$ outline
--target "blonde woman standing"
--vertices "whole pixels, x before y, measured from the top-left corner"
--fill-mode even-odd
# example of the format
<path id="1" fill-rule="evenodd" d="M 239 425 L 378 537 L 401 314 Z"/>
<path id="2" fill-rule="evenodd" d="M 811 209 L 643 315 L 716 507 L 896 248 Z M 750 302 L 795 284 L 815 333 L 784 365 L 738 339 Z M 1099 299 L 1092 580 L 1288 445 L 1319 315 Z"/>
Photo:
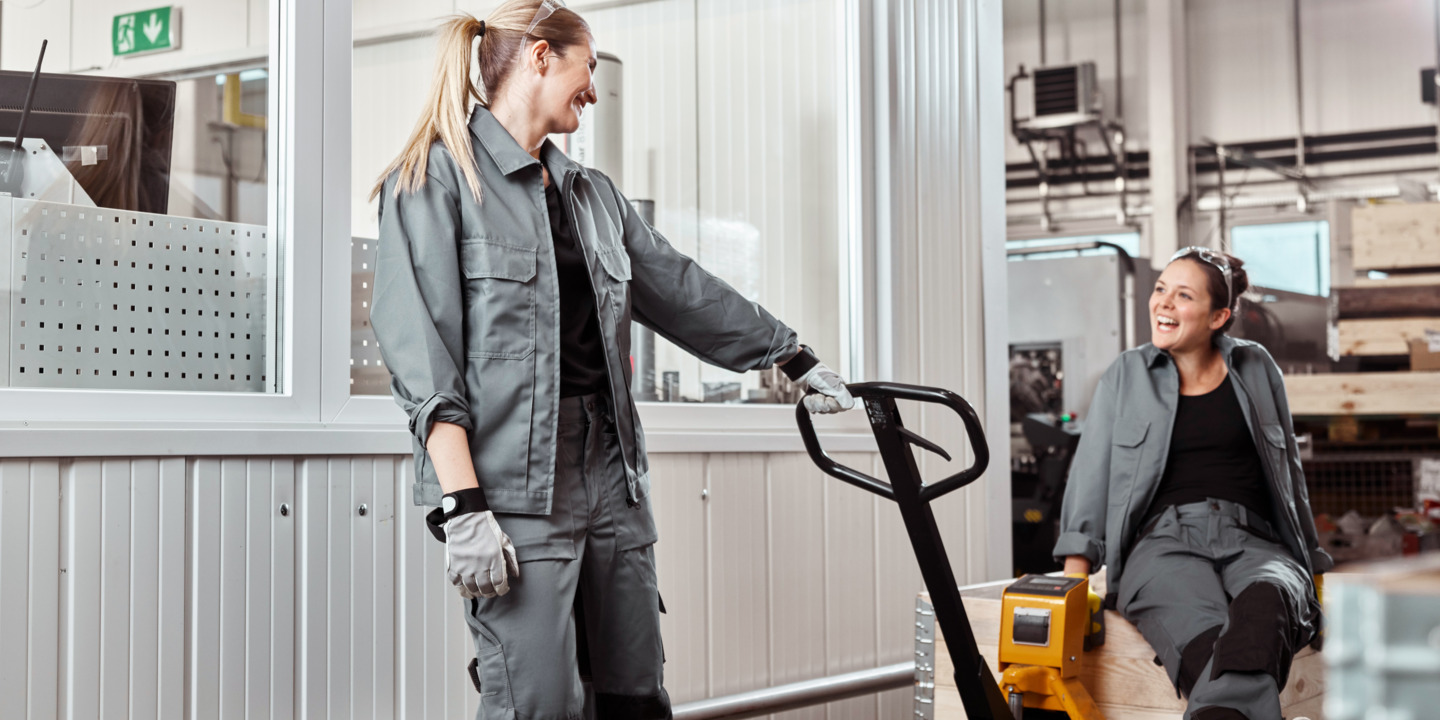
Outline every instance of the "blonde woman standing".
<path id="1" fill-rule="evenodd" d="M 605 175 L 573 163 L 546 136 L 576 131 L 586 106 L 597 101 L 591 78 L 596 61 L 595 41 L 584 19 L 555 0 L 510 0 L 482 21 L 462 14 L 440 28 L 437 67 L 428 104 L 408 143 L 374 189 L 382 203 L 372 322 L 392 376 L 392 394 L 409 416 L 416 457 L 415 503 L 437 507 L 426 519 L 446 547 L 447 573 L 461 594 L 477 651 L 469 671 L 481 695 L 480 719 L 663 718 L 672 715 L 663 682 L 659 613 L 664 612 L 654 565 L 655 531 L 644 437 L 630 392 L 629 331 L 632 318 L 708 362 L 737 372 L 778 366 L 817 393 L 805 399 L 812 412 L 837 412 L 854 404 L 841 379 L 798 342 L 792 329 L 678 252 L 640 217 Z M 468 79 L 478 59 L 481 88 Z"/>

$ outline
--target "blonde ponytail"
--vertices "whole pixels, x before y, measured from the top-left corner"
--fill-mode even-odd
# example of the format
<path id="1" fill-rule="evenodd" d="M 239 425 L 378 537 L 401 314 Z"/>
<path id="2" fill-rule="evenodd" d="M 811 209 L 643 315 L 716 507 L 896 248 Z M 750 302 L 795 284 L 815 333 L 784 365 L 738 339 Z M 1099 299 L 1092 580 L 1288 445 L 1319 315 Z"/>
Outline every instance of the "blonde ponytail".
<path id="1" fill-rule="evenodd" d="M 425 109 L 400 154 L 382 173 L 372 190 L 369 199 L 374 200 L 382 191 L 385 180 L 398 169 L 399 175 L 393 192 L 397 197 L 404 191 L 414 193 L 425 184 L 430 145 L 438 138 L 455 159 L 476 202 L 480 202 L 482 193 L 468 125 L 471 100 L 481 100 L 481 95 L 470 79 L 475 38 L 481 35 L 482 23 L 471 15 L 459 14 L 446 20 L 439 29 L 434 77 Z"/>
<path id="2" fill-rule="evenodd" d="M 481 187 L 468 126 L 472 99 L 488 107 L 491 99 L 503 88 L 527 41 L 545 40 L 557 53 L 564 54 L 569 47 L 590 41 L 590 28 L 579 15 L 563 7 L 549 14 L 533 27 L 529 27 L 543 0 L 509 0 L 493 10 L 484 23 L 464 12 L 448 18 L 437 31 L 437 52 L 433 83 L 423 112 L 400 155 L 385 168 L 369 195 L 372 201 L 380 195 L 387 177 L 399 171 L 393 194 L 418 191 L 425 184 L 428 157 L 433 141 L 440 140 L 455 159 L 476 202 L 481 202 Z M 472 64 L 478 53 L 483 92 L 471 81 Z M 481 40 L 478 49 L 472 49 L 478 36 Z"/>

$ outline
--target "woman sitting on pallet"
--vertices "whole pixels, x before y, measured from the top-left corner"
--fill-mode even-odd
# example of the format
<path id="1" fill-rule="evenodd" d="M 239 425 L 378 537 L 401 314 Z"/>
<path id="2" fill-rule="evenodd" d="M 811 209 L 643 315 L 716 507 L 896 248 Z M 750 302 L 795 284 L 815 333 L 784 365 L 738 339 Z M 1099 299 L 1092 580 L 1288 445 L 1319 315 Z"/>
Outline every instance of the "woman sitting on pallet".
<path id="1" fill-rule="evenodd" d="M 1110 590 L 1106 602 L 1139 628 L 1188 704 L 1185 720 L 1280 719 L 1280 698 L 1294 654 L 1318 635 L 1321 614 L 1312 576 L 1330 570 L 1334 561 L 1319 547 L 1280 369 L 1263 346 L 1227 336 L 1238 298 L 1249 286 L 1240 260 L 1225 253 L 1191 246 L 1175 254 L 1155 285 L 1149 304 L 1153 342 L 1121 354 L 1100 380 L 1070 474 L 1054 555 L 1064 559 L 1066 573 L 1087 573 L 1104 563 Z"/>

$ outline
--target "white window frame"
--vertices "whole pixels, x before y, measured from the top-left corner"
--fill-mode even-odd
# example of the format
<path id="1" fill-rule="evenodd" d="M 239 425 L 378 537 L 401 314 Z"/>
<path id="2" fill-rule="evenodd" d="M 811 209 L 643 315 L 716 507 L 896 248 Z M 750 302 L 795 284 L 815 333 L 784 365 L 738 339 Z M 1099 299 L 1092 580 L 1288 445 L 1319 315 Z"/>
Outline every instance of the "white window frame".
<path id="1" fill-rule="evenodd" d="M 390 397 L 350 395 L 350 218 L 352 30 L 353 10 L 351 0 L 270 0 L 268 113 L 273 127 L 268 145 L 269 230 L 274 234 L 278 259 L 278 393 L 238 393 L 0 388 L 0 457 L 180 455 L 279 455 L 408 454 L 412 448 L 405 417 Z M 639 404 L 650 452 L 791 452 L 803 450 L 792 405 Z M 873 177 L 857 178 L 840 191 L 855 199 L 841 272 L 847 276 L 851 300 L 841 313 L 848 321 L 849 357 L 828 359 L 843 371 L 864 378 L 867 368 L 885 368 L 888 349 L 877 347 L 876 321 L 862 325 L 857 320 L 877 318 L 877 282 L 874 278 Z M 872 140 L 862 127 L 864 95 L 873 69 L 861 61 L 863 5 L 855 0 L 847 3 L 844 38 L 851 61 L 847 83 L 847 127 L 840 137 L 853 172 L 865 166 L 861 154 L 871 152 Z M 125 74 L 150 77 L 225 71 L 264 62 L 267 58 L 252 48 L 181 60 L 159 56 L 123 66 Z M 874 440 L 862 411 L 816 420 L 824 448 L 833 452 L 874 450 Z"/>
<path id="2" fill-rule="evenodd" d="M 638 406 L 649 452 L 785 452 L 805 449 L 796 429 L 794 406 L 641 402 Z M 352 395 L 350 391 L 350 227 L 332 222 L 324 229 L 326 298 L 322 361 L 325 370 L 321 402 L 322 416 L 331 426 L 404 426 L 407 419 L 389 396 Z M 351 48 L 327 47 L 326 76 L 325 178 L 336 178 L 327 184 L 323 214 L 328 218 L 350 218 L 351 109 Z M 874 305 L 873 294 L 860 284 L 859 271 L 867 266 L 864 205 L 860 199 L 865 187 L 858 179 L 841 188 L 852 210 L 840 272 L 850 292 L 850 305 L 840 310 L 847 327 L 842 329 L 842 339 L 848 342 L 847 357 L 827 359 L 848 375 L 862 376 L 864 359 L 854 338 L 872 334 L 856 322 Z M 843 32 L 850 63 L 847 67 L 846 130 L 840 134 L 841 150 L 847 154 L 849 168 L 858 173 L 864 139 L 858 130 L 861 107 L 858 4 L 847 3 Z M 851 412 L 816 422 L 827 451 L 874 451 L 873 437 L 863 413 Z M 348 38 L 352 18 L 346 14 L 343 25 Z M 586 4 L 576 3 L 573 8 L 583 13 Z M 343 303 L 334 296 L 343 292 Z"/>
<path id="3" fill-rule="evenodd" d="M 271 0 L 268 51 L 270 82 L 267 108 L 274 127 L 268 145 L 268 228 L 275 238 L 280 301 L 276 311 L 279 348 L 277 367 L 278 393 L 236 393 L 70 389 L 0 388 L 0 422 L 11 428 L 48 428 L 56 430 L 120 422 L 126 426 L 206 423 L 289 423 L 319 420 L 320 366 L 305 360 L 319 356 L 322 295 L 319 286 L 294 279 L 318 276 L 321 260 L 320 247 L 303 239 L 321 235 L 322 217 L 320 205 L 322 128 L 322 43 L 327 15 L 337 3 L 328 1 L 325 5 L 297 0 Z M 0 453 L 7 455 L 34 455 L 27 434 L 0 430 Z M 262 59 L 252 50 L 223 53 L 198 61 L 219 69 Z M 144 63 L 126 66 L 127 74 L 153 76 L 174 72 L 175 60 L 146 58 Z M 124 454 L 150 449 L 149 442 Z M 158 432 L 155 447 L 165 446 Z M 191 58 L 185 63 L 194 68 L 198 60 Z"/>

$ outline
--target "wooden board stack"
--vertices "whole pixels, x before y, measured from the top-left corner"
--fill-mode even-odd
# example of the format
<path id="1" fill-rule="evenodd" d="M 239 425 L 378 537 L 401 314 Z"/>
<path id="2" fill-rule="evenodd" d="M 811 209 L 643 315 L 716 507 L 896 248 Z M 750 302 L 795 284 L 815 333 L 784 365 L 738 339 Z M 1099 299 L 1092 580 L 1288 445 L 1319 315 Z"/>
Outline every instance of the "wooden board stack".
<path id="1" fill-rule="evenodd" d="M 1381 205 L 1355 208 L 1352 215 L 1353 267 L 1358 271 L 1378 270 L 1391 274 L 1387 279 L 1358 279 L 1353 286 L 1332 288 L 1332 307 L 1339 353 L 1369 363 L 1388 362 L 1391 368 L 1409 368 L 1409 372 L 1370 372 L 1289 376 L 1286 380 L 1293 415 L 1303 416 L 1372 415 L 1440 415 L 1440 372 L 1432 368 L 1435 357 L 1428 353 L 1427 331 L 1440 332 L 1440 203 Z M 1422 360 L 1411 368 L 1412 352 Z"/>
<path id="2" fill-rule="evenodd" d="M 1163 669 L 1153 663 L 1155 654 L 1136 628 L 1114 611 L 1106 611 L 1106 644 L 1086 654 L 1081 673 L 1082 682 L 1103 713 L 1106 720 L 1181 720 L 1185 707 Z M 1288 683 L 1280 699 L 1285 717 L 1305 717 L 1322 720 L 1325 683 L 1325 670 L 1320 653 L 1306 647 L 1294 660 Z M 999 678 L 998 649 L 1002 591 L 1012 580 L 962 588 L 962 597 L 978 646 L 994 674 Z M 966 717 L 954 680 L 954 670 L 944 641 L 937 631 L 935 643 L 934 720 L 954 720 Z M 1103 595 L 1104 571 L 1095 576 L 1095 584 Z"/>

